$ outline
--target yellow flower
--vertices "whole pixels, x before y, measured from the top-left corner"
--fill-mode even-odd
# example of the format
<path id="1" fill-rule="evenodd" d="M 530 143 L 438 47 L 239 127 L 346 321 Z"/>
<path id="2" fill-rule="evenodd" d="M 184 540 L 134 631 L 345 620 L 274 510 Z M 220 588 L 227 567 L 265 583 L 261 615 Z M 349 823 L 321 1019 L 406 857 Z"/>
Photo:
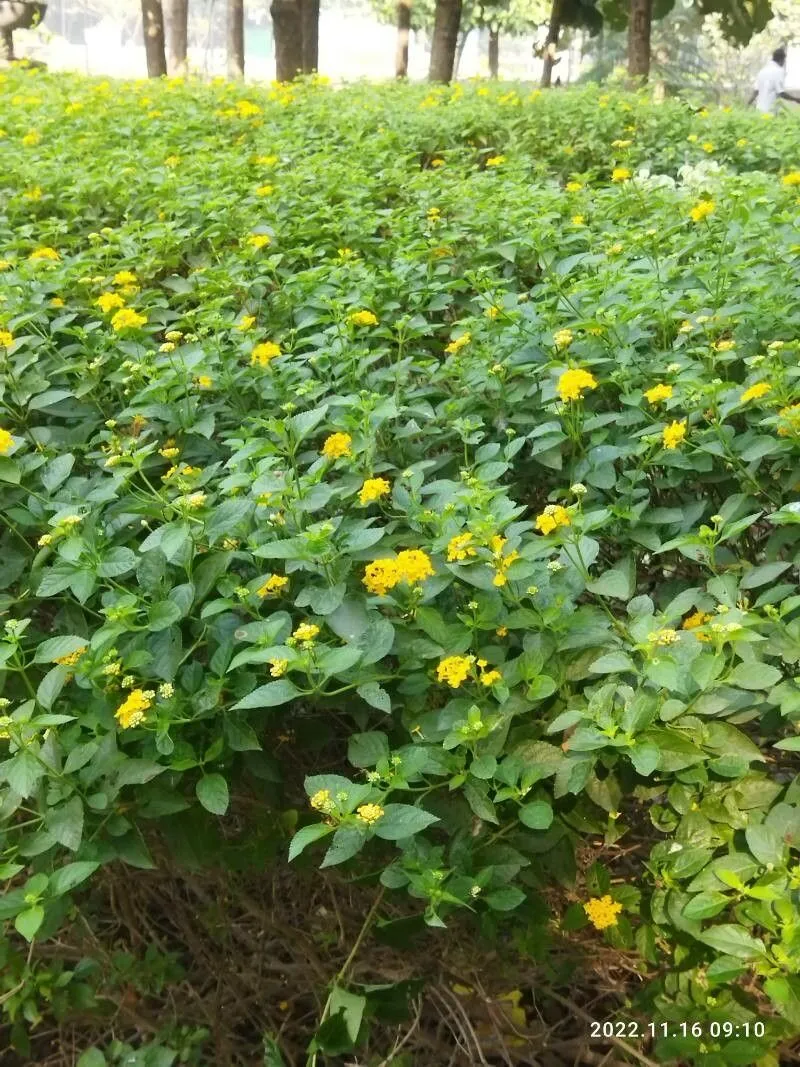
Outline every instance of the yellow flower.
<path id="1" fill-rule="evenodd" d="M 413 585 L 435 575 L 430 559 L 424 551 L 415 549 L 399 551 L 396 562 L 401 576 L 406 582 Z"/>
<path id="2" fill-rule="evenodd" d="M 321 454 L 326 458 L 334 460 L 339 458 L 352 456 L 351 446 L 352 442 L 352 438 L 348 433 L 337 432 L 327 437 L 321 450 Z"/>
<path id="3" fill-rule="evenodd" d="M 60 255 L 55 249 L 45 246 L 36 249 L 30 253 L 28 259 L 35 261 L 45 260 L 56 261 L 60 260 Z"/>
<path id="4" fill-rule="evenodd" d="M 713 347 L 717 352 L 727 352 L 733 350 L 736 346 L 736 342 L 731 339 L 724 339 L 714 342 Z"/>
<path id="5" fill-rule="evenodd" d="M 24 198 L 33 201 L 37 201 L 41 199 L 43 194 L 41 187 L 37 186 L 28 190 L 23 194 Z"/>
<path id="6" fill-rule="evenodd" d="M 38 547 L 46 547 L 52 543 L 53 537 L 51 534 L 44 534 L 38 539 L 37 544 Z"/>
<path id="7" fill-rule="evenodd" d="M 175 692 L 173 684 L 169 682 L 166 682 L 159 685 L 158 692 L 159 697 L 163 699 L 169 699 L 173 697 Z"/>
<path id="8" fill-rule="evenodd" d="M 761 398 L 771 391 L 771 385 L 765 382 L 758 382 L 748 388 L 742 395 L 740 399 L 740 403 L 747 403 L 748 401 Z"/>
<path id="9" fill-rule="evenodd" d="M 580 214 L 575 214 L 571 219 L 572 224 L 576 226 L 580 226 L 584 225 L 585 221 L 585 216 Z"/>
<path id="10" fill-rule="evenodd" d="M 112 328 L 117 332 L 129 329 L 139 328 L 147 323 L 147 317 L 129 308 L 123 308 L 115 313 L 111 321 Z"/>
<path id="11" fill-rule="evenodd" d="M 580 191 L 583 187 L 582 183 L 577 181 L 569 181 L 565 187 L 567 192 L 576 192 Z"/>
<path id="12" fill-rule="evenodd" d="M 467 332 L 456 339 L 452 341 L 446 346 L 444 351 L 448 354 L 457 355 L 462 349 L 471 342 L 471 334 Z"/>
<path id="13" fill-rule="evenodd" d="M 312 808 L 327 814 L 334 809 L 334 803 L 329 790 L 323 788 L 311 796 L 309 803 Z"/>
<path id="14" fill-rule="evenodd" d="M 592 373 L 580 368 L 566 371 L 559 377 L 558 388 L 562 401 L 566 401 L 581 399 L 583 395 L 583 391 L 587 389 L 595 389 L 598 384 Z"/>
<path id="15" fill-rule="evenodd" d="M 567 526 L 571 525 L 571 521 L 569 513 L 566 508 L 560 505 L 548 505 L 540 515 L 536 518 L 535 525 L 537 530 L 545 535 L 550 533 L 562 526 Z"/>
<path id="16" fill-rule="evenodd" d="M 712 615 L 701 611 L 697 611 L 686 618 L 682 624 L 682 629 L 689 631 L 697 629 L 701 627 L 713 617 Z M 706 634 L 697 633 L 696 635 L 699 640 L 707 642 L 712 639 Z"/>
<path id="17" fill-rule="evenodd" d="M 708 217 L 715 211 L 715 201 L 706 199 L 700 201 L 691 209 L 690 214 L 691 219 L 695 222 L 699 222 Z"/>
<path id="18" fill-rule="evenodd" d="M 140 724 L 145 719 L 145 713 L 152 705 L 154 691 L 144 691 L 140 689 L 134 689 L 116 711 L 115 716 L 122 728 L 126 729 Z"/>
<path id="19" fill-rule="evenodd" d="M 272 360 L 281 355 L 281 350 L 279 346 L 273 342 L 262 342 L 254 347 L 251 354 L 251 366 L 259 366 L 263 368 L 267 367 Z"/>
<path id="20" fill-rule="evenodd" d="M 558 350 L 564 349 L 570 345 L 574 339 L 574 336 L 572 330 L 566 328 L 558 330 L 553 336 L 553 339 L 555 346 Z"/>
<path id="21" fill-rule="evenodd" d="M 583 905 L 585 913 L 590 921 L 599 931 L 612 926 L 617 925 L 618 917 L 622 910 L 622 905 L 612 899 L 610 895 L 605 895 L 601 898 L 592 898 Z"/>
<path id="22" fill-rule="evenodd" d="M 383 808 L 379 804 L 368 803 L 357 808 L 357 815 L 359 820 L 369 826 L 374 825 L 385 813 Z"/>
<path id="23" fill-rule="evenodd" d="M 295 644 L 299 642 L 310 643 L 316 638 L 320 631 L 320 627 L 315 624 L 307 623 L 302 623 L 296 629 L 292 635 L 287 641 L 287 644 Z"/>
<path id="24" fill-rule="evenodd" d="M 431 167 L 437 168 L 443 166 L 445 162 L 443 158 L 439 157 L 432 159 L 430 163 Z"/>
<path id="25" fill-rule="evenodd" d="M 462 561 L 469 557 L 475 557 L 477 549 L 472 546 L 473 534 L 466 532 L 450 538 L 447 548 L 447 561 L 450 562 Z"/>
<path id="26" fill-rule="evenodd" d="M 496 636 L 502 638 L 507 636 L 509 631 L 507 626 L 504 625 L 497 628 L 495 632 Z"/>
<path id="27" fill-rule="evenodd" d="M 4 259 L 0 259 L 0 271 L 8 270 L 12 265 L 10 260 Z"/>
<path id="28" fill-rule="evenodd" d="M 0 329 L 0 348 L 6 347 L 6 348 L 11 346 L 14 340 L 13 335 L 10 331 L 4 329 Z"/>
<path id="29" fill-rule="evenodd" d="M 496 319 L 499 314 L 501 309 L 495 305 L 493 305 L 486 308 L 484 312 L 484 316 L 492 320 Z"/>
<path id="30" fill-rule="evenodd" d="M 110 292 L 104 292 L 94 303 L 100 307 L 103 312 L 107 313 L 115 309 L 123 308 L 125 304 L 124 299 L 118 294 Z"/>
<path id="31" fill-rule="evenodd" d="M 648 635 L 648 640 L 657 645 L 662 646 L 667 646 L 676 643 L 680 637 L 676 630 L 669 628 L 665 628 Z"/>
<path id="32" fill-rule="evenodd" d="M 268 661 L 271 665 L 270 670 L 270 675 L 275 678 L 279 678 L 285 674 L 288 667 L 288 660 L 286 659 L 275 658 Z"/>
<path id="33" fill-rule="evenodd" d="M 748 140 L 743 137 L 737 140 L 736 145 L 741 148 L 746 146 L 748 144 Z M 798 179 L 800 180 L 800 175 L 798 175 Z"/>
<path id="34" fill-rule="evenodd" d="M 792 171 L 783 176 L 782 183 L 787 186 L 793 186 L 800 185 L 800 171 Z"/>
<path id="35" fill-rule="evenodd" d="M 240 332 L 245 332 L 251 328 L 256 321 L 256 317 L 252 315 L 244 315 L 236 327 Z"/>
<path id="36" fill-rule="evenodd" d="M 625 148 L 629 147 L 633 142 L 629 139 L 619 139 L 612 141 L 611 146 L 615 148 Z"/>
<path id="37" fill-rule="evenodd" d="M 31 131 L 22 137 L 22 144 L 28 147 L 36 146 L 41 140 L 41 136 L 38 131 Z"/>
<path id="38" fill-rule="evenodd" d="M 503 155 L 496 155 L 488 158 L 485 163 L 486 167 L 497 167 L 501 165 L 505 162 L 506 157 Z"/>
<path id="39" fill-rule="evenodd" d="M 70 666 L 75 665 L 84 654 L 88 646 L 84 645 L 73 652 L 64 656 L 56 658 L 55 662 L 58 664 Z"/>
<path id="40" fill-rule="evenodd" d="M 663 430 L 662 437 L 664 447 L 669 450 L 675 449 L 682 443 L 686 436 L 687 430 L 687 420 L 674 421 Z"/>
<path id="41" fill-rule="evenodd" d="M 257 595 L 261 598 L 281 593 L 289 583 L 289 579 L 284 576 L 273 574 L 257 589 Z"/>
<path id="42" fill-rule="evenodd" d="M 437 667 L 437 681 L 446 683 L 453 689 L 459 688 L 469 675 L 474 661 L 474 656 L 450 656 L 441 661 Z"/>
<path id="43" fill-rule="evenodd" d="M 112 280 L 114 285 L 123 286 L 133 285 L 137 284 L 137 278 L 135 274 L 127 270 L 123 270 L 115 274 Z"/>
<path id="44" fill-rule="evenodd" d="M 400 582 L 401 576 L 395 559 L 378 559 L 367 565 L 363 581 L 368 591 L 376 595 L 384 596 Z"/>
<path id="45" fill-rule="evenodd" d="M 633 173 L 626 167 L 615 167 L 612 172 L 612 182 L 623 182 L 629 180 Z"/>
<path id="46" fill-rule="evenodd" d="M 386 479 L 378 477 L 365 480 L 359 493 L 359 500 L 362 505 L 366 505 L 388 494 L 391 489 L 390 483 Z"/>
<path id="47" fill-rule="evenodd" d="M 672 397 L 674 388 L 670 385 L 661 383 L 645 391 L 644 396 L 651 405 L 655 405 Z"/>
<path id="48" fill-rule="evenodd" d="M 14 445 L 14 437 L 4 428 L 0 427 L 0 455 L 6 455 Z"/>
<path id="49" fill-rule="evenodd" d="M 195 380 L 199 388 L 204 389 L 208 389 L 212 388 L 213 384 L 213 380 L 210 376 L 206 375 L 199 375 Z"/>
<path id="50" fill-rule="evenodd" d="M 165 335 L 167 341 L 175 343 L 180 341 L 183 337 L 183 332 L 175 330 L 170 330 Z"/>
<path id="51" fill-rule="evenodd" d="M 616 242 L 610 246 L 608 250 L 609 254 L 617 255 L 621 253 L 624 249 L 624 245 L 620 242 Z"/>
<path id="52" fill-rule="evenodd" d="M 265 184 L 258 187 L 255 191 L 256 195 L 263 198 L 271 195 L 274 189 L 274 187 L 270 184 Z"/>
<path id="53" fill-rule="evenodd" d="M 251 234 L 248 238 L 248 244 L 257 249 L 261 249 L 267 246 L 271 243 L 271 237 L 266 234 Z"/>
<path id="54" fill-rule="evenodd" d="M 60 297 L 55 297 L 51 298 L 50 302 L 50 306 L 56 308 L 61 308 L 65 306 L 65 301 Z"/>
<path id="55" fill-rule="evenodd" d="M 503 676 L 499 670 L 494 669 L 489 671 L 483 671 L 480 676 L 480 683 L 485 686 L 488 687 L 501 680 Z"/>
<path id="56" fill-rule="evenodd" d="M 364 326 L 374 326 L 378 325 L 378 320 L 374 313 L 368 310 L 361 310 L 350 313 L 348 317 L 348 321 L 351 325 Z"/>
<path id="57" fill-rule="evenodd" d="M 164 165 L 168 167 L 173 169 L 179 165 L 181 161 L 181 157 L 175 155 L 171 155 L 164 160 Z"/>

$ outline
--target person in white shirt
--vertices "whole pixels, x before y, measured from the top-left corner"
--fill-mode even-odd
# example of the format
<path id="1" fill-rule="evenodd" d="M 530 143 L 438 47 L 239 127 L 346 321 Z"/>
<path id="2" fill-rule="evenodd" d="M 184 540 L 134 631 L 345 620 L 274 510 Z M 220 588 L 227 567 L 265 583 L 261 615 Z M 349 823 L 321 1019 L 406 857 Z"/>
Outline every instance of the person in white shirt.
<path id="1" fill-rule="evenodd" d="M 748 103 L 748 107 L 755 102 L 757 110 L 763 113 L 774 113 L 778 99 L 787 99 L 800 104 L 800 96 L 785 91 L 785 78 L 786 51 L 782 46 L 773 52 L 772 59 L 759 71 L 753 93 Z"/>

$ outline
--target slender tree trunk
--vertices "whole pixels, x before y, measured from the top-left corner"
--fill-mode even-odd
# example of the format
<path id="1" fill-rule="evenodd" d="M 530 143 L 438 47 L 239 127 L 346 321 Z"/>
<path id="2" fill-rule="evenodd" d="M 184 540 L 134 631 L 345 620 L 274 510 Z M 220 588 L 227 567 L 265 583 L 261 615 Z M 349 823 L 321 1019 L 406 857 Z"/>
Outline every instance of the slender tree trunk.
<path id="1" fill-rule="evenodd" d="M 148 77 L 160 77 L 167 75 L 167 67 L 165 49 L 164 22 L 161 0 L 141 0 L 143 31 Z"/>
<path id="2" fill-rule="evenodd" d="M 560 35 L 563 10 L 563 0 L 552 0 L 551 12 L 548 33 L 544 47 L 541 86 L 545 88 L 551 85 L 553 68 L 555 64 L 555 58 Z"/>
<path id="3" fill-rule="evenodd" d="M 187 71 L 188 19 L 188 0 L 165 0 L 165 7 L 164 14 L 166 26 L 167 52 L 167 66 L 169 74 L 175 76 L 184 76 Z"/>
<path id="4" fill-rule="evenodd" d="M 429 81 L 449 83 L 453 76 L 456 50 L 462 10 L 462 0 L 436 0 L 435 14 L 429 73 Z"/>
<path id="5" fill-rule="evenodd" d="M 0 60 L 10 62 L 14 59 L 13 34 L 13 30 L 4 27 L 0 32 Z"/>
<path id="6" fill-rule="evenodd" d="M 397 9 L 397 38 L 395 68 L 396 78 L 407 78 L 408 74 L 409 42 L 411 26 L 412 0 L 398 0 Z"/>
<path id="7" fill-rule="evenodd" d="M 300 0 L 302 29 L 302 70 L 304 74 L 311 74 L 318 70 L 319 64 L 319 28 L 320 0 Z"/>
<path id="8" fill-rule="evenodd" d="M 276 77 L 279 82 L 292 81 L 303 68 L 303 49 L 302 16 L 299 0 L 272 0 L 270 11 L 272 18 L 276 60 Z"/>
<path id="9" fill-rule="evenodd" d="M 468 38 L 472 28 L 467 29 L 459 31 L 453 73 L 454 78 L 458 77 L 463 56 Z"/>
<path id="10" fill-rule="evenodd" d="M 230 79 L 240 79 L 244 78 L 245 58 L 244 35 L 244 0 L 228 0 L 226 25 L 227 47 L 227 74 Z"/>
<path id="11" fill-rule="evenodd" d="M 630 0 L 629 24 L 628 29 L 628 73 L 630 78 L 647 82 L 650 68 L 650 51 L 652 12 L 652 0 Z"/>
<path id="12" fill-rule="evenodd" d="M 500 32 L 499 27 L 490 26 L 489 30 L 488 51 L 488 60 L 490 77 L 497 80 L 499 76 L 499 52 Z"/>

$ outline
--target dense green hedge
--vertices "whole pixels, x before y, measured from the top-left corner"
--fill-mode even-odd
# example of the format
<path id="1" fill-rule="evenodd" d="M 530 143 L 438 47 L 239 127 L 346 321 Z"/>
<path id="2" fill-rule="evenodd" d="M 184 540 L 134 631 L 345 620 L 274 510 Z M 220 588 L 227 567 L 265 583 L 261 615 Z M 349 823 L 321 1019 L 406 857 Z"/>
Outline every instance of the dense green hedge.
<path id="1" fill-rule="evenodd" d="M 35 946 L 55 936 L 101 864 L 150 865 L 153 833 L 177 844 L 236 810 L 229 795 L 256 791 L 282 816 L 279 855 L 325 866 L 365 861 L 389 891 L 411 894 L 430 926 L 469 908 L 485 932 L 507 925 L 533 953 L 592 924 L 611 947 L 636 951 L 655 976 L 629 1014 L 703 1029 L 656 1040 L 653 1056 L 712 1066 L 753 1062 L 800 1029 L 800 796 L 798 559 L 800 404 L 796 122 L 722 110 L 708 114 L 592 88 L 544 94 L 513 86 L 254 86 L 94 82 L 19 70 L 3 76 L 0 194 L 0 573 L 2 732 L 0 993 L 17 1042 L 47 1009 L 63 1014 L 93 994 L 81 972 L 64 972 L 58 986 Z M 576 865 L 576 849 L 622 841 L 619 864 Z M 304 807 L 274 739 L 280 734 L 308 772 Z M 360 993 L 334 990 L 327 1015 L 360 1020 Z M 565 907 L 553 915 L 541 893 L 555 883 Z"/>

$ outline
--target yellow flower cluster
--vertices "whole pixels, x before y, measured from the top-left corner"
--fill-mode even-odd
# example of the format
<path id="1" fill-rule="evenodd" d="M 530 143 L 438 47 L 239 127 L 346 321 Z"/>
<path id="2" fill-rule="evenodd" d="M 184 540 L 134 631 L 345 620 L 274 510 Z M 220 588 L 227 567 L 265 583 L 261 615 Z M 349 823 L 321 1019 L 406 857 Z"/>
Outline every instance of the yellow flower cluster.
<path id="1" fill-rule="evenodd" d="M 740 403 L 746 403 L 751 400 L 760 399 L 771 391 L 771 385 L 765 382 L 758 382 L 748 388 L 742 395 L 740 399 Z"/>
<path id="2" fill-rule="evenodd" d="M 800 434 L 800 402 L 783 408 L 779 410 L 778 414 L 780 418 L 786 420 L 785 424 L 779 426 L 777 432 L 779 436 L 784 437 L 794 434 Z"/>
<path id="3" fill-rule="evenodd" d="M 623 182 L 629 180 L 633 174 L 627 167 L 615 167 L 612 172 L 612 182 Z"/>
<path id="4" fill-rule="evenodd" d="M 110 292 L 103 292 L 100 296 L 94 303 L 105 313 L 121 308 L 125 307 L 125 300 L 119 294 Z"/>
<path id="5" fill-rule="evenodd" d="M 115 274 L 112 280 L 113 284 L 117 286 L 133 286 L 137 284 L 137 277 L 133 272 L 126 270 L 122 270 Z"/>
<path id="6" fill-rule="evenodd" d="M 318 625 L 310 623 L 302 623 L 296 628 L 291 637 L 287 639 L 287 644 L 291 646 L 300 643 L 311 644 L 319 634 L 320 628 Z"/>
<path id="7" fill-rule="evenodd" d="M 793 186 L 800 185 L 800 171 L 793 171 L 786 174 L 782 179 L 782 183 L 787 186 Z"/>
<path id="8" fill-rule="evenodd" d="M 252 315 L 244 315 L 236 327 L 241 332 L 245 332 L 252 328 L 256 321 L 256 317 Z"/>
<path id="9" fill-rule="evenodd" d="M 614 901 L 610 895 L 606 894 L 601 898 L 592 898 L 582 905 L 589 920 L 599 931 L 617 924 L 618 916 L 622 910 L 622 905 Z"/>
<path id="10" fill-rule="evenodd" d="M 10 331 L 4 329 L 0 329 L 0 348 L 6 347 L 4 348 L 10 347 L 14 340 L 13 335 Z"/>
<path id="11" fill-rule="evenodd" d="M 583 187 L 582 183 L 578 181 L 569 181 L 565 187 L 567 192 L 576 192 L 580 191 Z"/>
<path id="12" fill-rule="evenodd" d="M 378 477 L 365 480 L 359 492 L 359 500 L 362 505 L 366 505 L 379 499 L 388 494 L 391 489 L 390 483 L 386 479 Z"/>
<path id="13" fill-rule="evenodd" d="M 14 444 L 14 439 L 10 432 L 4 428 L 0 427 L 0 454 L 4 455 L 8 453 Z"/>
<path id="14" fill-rule="evenodd" d="M 486 167 L 497 167 L 501 165 L 505 162 L 506 157 L 503 155 L 496 155 L 488 158 L 485 163 Z"/>
<path id="15" fill-rule="evenodd" d="M 254 347 L 251 354 L 251 366 L 259 366 L 263 368 L 267 367 L 272 360 L 281 355 L 281 350 L 279 346 L 273 342 L 262 342 Z"/>
<path id="16" fill-rule="evenodd" d="M 45 260 L 56 261 L 60 260 L 60 254 L 54 249 L 50 247 L 40 247 L 31 252 L 28 258 L 34 261 L 41 261 Z"/>
<path id="17" fill-rule="evenodd" d="M 471 334 L 467 332 L 450 342 L 445 348 L 445 353 L 452 355 L 456 355 L 471 342 Z"/>
<path id="18" fill-rule="evenodd" d="M 138 328 L 146 324 L 148 320 L 146 316 L 128 308 L 123 308 L 115 313 L 111 321 L 112 328 L 118 333 L 124 330 Z"/>
<path id="19" fill-rule="evenodd" d="M 155 695 L 154 691 L 138 689 L 134 689 L 116 711 L 115 716 L 122 728 L 127 729 L 139 724 L 145 719 L 145 713 L 151 706 Z"/>
<path id="20" fill-rule="evenodd" d="M 309 801 L 310 805 L 313 809 L 321 812 L 325 814 L 330 814 L 334 809 L 335 805 L 329 790 L 323 789 L 313 794 Z"/>
<path id="21" fill-rule="evenodd" d="M 667 646 L 675 643 L 679 640 L 679 636 L 676 630 L 669 628 L 665 628 L 658 631 L 648 634 L 648 640 L 654 644 L 661 646 Z"/>
<path id="22" fill-rule="evenodd" d="M 266 197 L 270 196 L 273 192 L 274 188 L 271 184 L 265 184 L 258 187 L 255 191 L 256 195 L 260 197 Z"/>
<path id="23" fill-rule="evenodd" d="M 380 805 L 372 803 L 368 803 L 357 808 L 357 816 L 360 821 L 371 827 L 386 813 Z"/>
<path id="24" fill-rule="evenodd" d="M 493 579 L 493 584 L 497 587 L 501 587 L 507 584 L 507 571 L 514 562 L 520 558 L 519 553 L 515 550 L 504 556 L 503 552 L 507 539 L 499 535 L 494 535 L 490 540 L 490 547 L 494 557 L 493 564 L 496 572 Z"/>
<path id="25" fill-rule="evenodd" d="M 266 234 L 251 234 L 248 238 L 248 244 L 253 247 L 259 250 L 267 246 L 271 243 L 271 237 Z"/>
<path id="26" fill-rule="evenodd" d="M 85 645 L 71 653 L 61 657 L 58 657 L 55 661 L 58 665 L 72 666 L 76 664 L 86 651 L 87 646 Z"/>
<path id="27" fill-rule="evenodd" d="M 280 678 L 285 674 L 288 666 L 288 659 L 276 658 L 268 661 L 270 664 L 270 675 L 274 678 Z"/>
<path id="28" fill-rule="evenodd" d="M 537 530 L 544 535 L 548 535 L 559 527 L 572 525 L 569 513 L 566 508 L 560 505 L 548 505 L 536 519 L 535 524 Z"/>
<path id="29" fill-rule="evenodd" d="M 410 585 L 417 584 L 434 575 L 434 571 L 430 559 L 422 550 L 412 549 L 399 552 L 396 558 L 385 558 L 376 560 L 366 566 L 363 582 L 369 592 L 383 597 L 403 580 Z"/>
<path id="30" fill-rule="evenodd" d="M 378 325 L 378 320 L 374 313 L 368 310 L 360 310 L 355 312 L 350 313 L 348 317 L 348 321 L 351 325 L 362 326 L 374 326 Z"/>
<path id="31" fill-rule="evenodd" d="M 459 562 L 476 555 L 476 549 L 471 543 L 473 540 L 473 536 L 469 531 L 451 538 L 447 547 L 447 562 Z"/>
<path id="32" fill-rule="evenodd" d="M 701 611 L 698 611 L 686 617 L 682 624 L 682 629 L 688 631 L 697 630 L 711 620 L 712 615 Z M 707 642 L 712 639 L 704 633 L 697 633 L 696 636 L 701 641 Z"/>
<path id="33" fill-rule="evenodd" d="M 731 339 L 722 339 L 714 342 L 713 347 L 717 352 L 727 352 L 733 350 L 736 346 L 736 342 Z"/>
<path id="34" fill-rule="evenodd" d="M 655 405 L 672 397 L 673 393 L 673 387 L 668 384 L 659 384 L 643 392 L 644 396 L 651 405 Z"/>
<path id="35" fill-rule="evenodd" d="M 686 436 L 687 430 L 687 424 L 686 420 L 676 421 L 671 422 L 663 431 L 662 436 L 663 445 L 666 449 L 671 450 L 675 449 L 682 443 Z"/>
<path id="36" fill-rule="evenodd" d="M 691 209 L 690 214 L 691 219 L 695 222 L 699 222 L 707 218 L 714 213 L 716 205 L 714 201 L 706 199 L 700 201 Z"/>
<path id="37" fill-rule="evenodd" d="M 553 339 L 556 349 L 561 350 L 568 347 L 574 339 L 573 331 L 567 327 L 559 330 L 554 334 Z"/>
<path id="38" fill-rule="evenodd" d="M 476 657 L 471 656 L 463 656 L 458 655 L 449 657 L 441 661 L 437 667 L 436 675 L 439 682 L 445 682 L 453 689 L 459 688 L 468 677 Z"/>
<path id="39" fill-rule="evenodd" d="M 340 458 L 351 456 L 352 436 L 343 432 L 337 432 L 327 437 L 321 450 L 321 454 L 326 458 L 333 460 Z"/>
<path id="40" fill-rule="evenodd" d="M 583 368 L 566 370 L 559 378 L 558 390 L 563 402 L 582 399 L 584 390 L 597 388 L 598 383 L 594 376 Z"/>
<path id="41" fill-rule="evenodd" d="M 273 574 L 257 589 L 257 595 L 262 598 L 268 596 L 277 595 L 282 592 L 289 584 L 289 579 L 284 576 Z"/>

